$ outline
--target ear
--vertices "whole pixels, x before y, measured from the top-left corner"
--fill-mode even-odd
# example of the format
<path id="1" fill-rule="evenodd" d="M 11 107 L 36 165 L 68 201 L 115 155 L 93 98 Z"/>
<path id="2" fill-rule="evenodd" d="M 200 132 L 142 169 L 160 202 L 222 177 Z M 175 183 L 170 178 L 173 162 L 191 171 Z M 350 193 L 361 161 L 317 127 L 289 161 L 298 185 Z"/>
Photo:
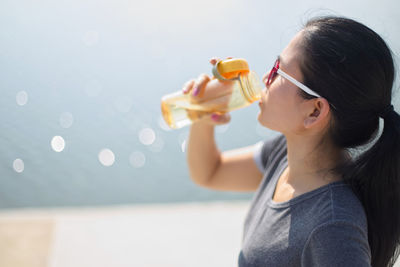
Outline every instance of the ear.
<path id="1" fill-rule="evenodd" d="M 323 98 L 315 98 L 317 99 L 312 99 L 312 104 L 309 108 L 303 123 L 305 128 L 308 129 L 317 126 L 317 125 L 324 126 L 328 120 L 328 116 L 329 114 L 330 108 L 329 104 L 327 100 Z"/>

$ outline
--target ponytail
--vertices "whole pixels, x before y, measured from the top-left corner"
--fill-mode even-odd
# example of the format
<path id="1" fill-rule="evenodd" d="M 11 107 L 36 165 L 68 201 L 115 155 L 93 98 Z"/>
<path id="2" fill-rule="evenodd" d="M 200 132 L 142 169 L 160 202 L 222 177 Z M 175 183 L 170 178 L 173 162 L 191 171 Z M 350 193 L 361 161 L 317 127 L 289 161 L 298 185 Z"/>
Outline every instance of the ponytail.
<path id="1" fill-rule="evenodd" d="M 380 137 L 372 147 L 360 155 L 350 164 L 343 171 L 343 177 L 350 185 L 363 204 L 367 216 L 368 226 L 368 236 L 372 258 L 372 266 L 379 267 L 393 266 L 400 252 L 398 247 L 400 239 L 400 116 L 396 112 L 392 110 L 384 117 L 384 128 Z"/>
<path id="2" fill-rule="evenodd" d="M 331 109 L 332 117 L 327 136 L 334 145 L 344 150 L 352 149 L 370 143 L 379 131 L 379 116 L 384 119 L 383 131 L 376 142 L 369 149 L 355 157 L 352 161 L 341 163 L 333 170 L 340 175 L 351 187 L 362 203 L 367 217 L 369 246 L 370 244 L 372 267 L 383 267 L 392 266 L 399 255 L 400 229 L 400 117 L 390 105 L 395 72 L 393 59 L 390 49 L 379 35 L 365 25 L 347 18 L 335 17 L 323 17 L 311 20 L 306 25 L 303 31 L 301 47 L 302 53 L 300 64 L 304 84 L 313 89 L 335 107 Z"/>

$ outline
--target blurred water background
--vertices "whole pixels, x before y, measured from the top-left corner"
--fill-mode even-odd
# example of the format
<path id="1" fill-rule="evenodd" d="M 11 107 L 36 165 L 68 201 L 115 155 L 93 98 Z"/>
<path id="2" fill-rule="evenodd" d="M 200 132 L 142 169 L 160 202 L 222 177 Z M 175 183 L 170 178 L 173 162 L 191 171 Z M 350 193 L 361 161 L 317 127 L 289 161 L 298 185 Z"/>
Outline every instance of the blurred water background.
<path id="1" fill-rule="evenodd" d="M 228 56 L 243 57 L 260 76 L 273 64 L 275 58 L 306 21 L 313 16 L 328 14 L 348 16 L 366 24 L 379 33 L 391 47 L 398 63 L 400 52 L 400 6 L 397 0 L 279 1 L 209 0 L 197 1 L 169 0 L 130 1 L 124 0 L 49 1 L 1 0 L 0 8 L 0 209 L 27 207 L 84 206 L 124 204 L 250 199 L 252 194 L 215 192 L 198 187 L 190 181 L 185 160 L 185 145 L 189 128 L 170 131 L 162 120 L 160 109 L 160 98 L 165 94 L 180 90 L 185 81 L 202 73 L 211 73 L 208 58 L 215 56 L 223 58 Z M 216 135 L 219 146 L 223 150 L 254 144 L 275 134 L 257 124 L 258 105 L 233 112 L 231 124 L 217 127 Z M 400 99 L 397 93 L 394 104 L 398 111 Z"/>

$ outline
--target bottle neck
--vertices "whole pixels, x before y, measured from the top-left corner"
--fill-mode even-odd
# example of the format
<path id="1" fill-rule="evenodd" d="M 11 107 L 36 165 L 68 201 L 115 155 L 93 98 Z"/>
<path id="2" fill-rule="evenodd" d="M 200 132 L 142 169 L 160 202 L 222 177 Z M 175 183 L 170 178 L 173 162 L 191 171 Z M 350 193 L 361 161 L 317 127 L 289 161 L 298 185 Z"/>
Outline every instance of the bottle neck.
<path id="1" fill-rule="evenodd" d="M 261 97 L 261 91 L 262 89 L 260 81 L 258 75 L 253 71 L 251 71 L 245 74 L 240 74 L 239 79 L 243 94 L 247 100 L 247 101 L 251 103 L 260 99 Z"/>

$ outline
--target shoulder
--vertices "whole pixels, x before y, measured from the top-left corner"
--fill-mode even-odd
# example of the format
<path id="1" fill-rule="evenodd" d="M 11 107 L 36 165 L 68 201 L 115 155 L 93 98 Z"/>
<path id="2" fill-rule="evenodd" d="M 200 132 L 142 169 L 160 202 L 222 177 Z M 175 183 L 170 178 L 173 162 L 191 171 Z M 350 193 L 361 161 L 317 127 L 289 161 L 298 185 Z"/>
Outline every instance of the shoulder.
<path id="1" fill-rule="evenodd" d="M 331 221 L 334 222 L 338 221 L 342 222 L 346 222 L 351 224 L 358 225 L 362 229 L 367 230 L 367 219 L 365 211 L 361 202 L 350 187 L 350 186 L 343 182 L 334 183 L 329 186 L 329 193 L 331 205 L 331 210 L 332 214 Z"/>
<path id="2" fill-rule="evenodd" d="M 265 141 L 263 145 L 263 149 L 268 150 L 279 150 L 286 149 L 286 139 L 284 135 L 280 133 L 270 139 Z"/>
<path id="3" fill-rule="evenodd" d="M 313 226 L 314 228 L 326 223 L 338 221 L 342 221 L 357 225 L 366 230 L 367 228 L 367 220 L 365 211 L 361 202 L 352 190 L 349 185 L 342 181 L 337 182 L 333 182 L 305 195 L 304 197 L 308 195 L 308 201 L 306 201 L 311 214 L 314 214 L 313 218 L 314 222 Z"/>
<path id="4" fill-rule="evenodd" d="M 370 250 L 368 242 L 368 237 L 365 232 L 360 226 L 344 221 L 333 221 L 321 225 L 312 231 L 304 246 L 301 257 L 302 261 L 302 265 L 307 266 L 361 266 L 370 266 L 371 258 Z"/>
<path id="5" fill-rule="evenodd" d="M 261 148 L 261 153 L 262 163 L 264 167 L 264 168 L 268 165 L 271 160 L 272 159 L 286 152 L 286 139 L 284 135 L 282 134 L 278 134 L 278 135 L 264 142 Z"/>
<path id="6" fill-rule="evenodd" d="M 325 214 L 308 235 L 302 254 L 302 260 L 305 266 L 370 266 L 370 250 L 368 240 L 368 230 L 365 212 L 361 203 L 348 185 L 342 182 L 330 184 L 325 192 Z"/>
<path id="7" fill-rule="evenodd" d="M 286 139 L 284 135 L 280 133 L 264 141 L 260 141 L 253 146 L 254 150 L 253 155 L 253 159 L 261 173 L 264 173 L 272 160 L 280 155 L 284 154 L 286 151 Z"/>
<path id="8" fill-rule="evenodd" d="M 321 225 L 331 222 L 342 221 L 357 225 L 361 228 L 367 230 L 367 218 L 362 204 L 350 187 L 344 181 L 339 181 L 328 184 L 292 200 L 292 205 L 298 202 L 302 203 L 301 205 L 302 211 L 307 210 L 307 216 L 309 216 L 309 221 L 312 222 L 311 230 Z"/>

